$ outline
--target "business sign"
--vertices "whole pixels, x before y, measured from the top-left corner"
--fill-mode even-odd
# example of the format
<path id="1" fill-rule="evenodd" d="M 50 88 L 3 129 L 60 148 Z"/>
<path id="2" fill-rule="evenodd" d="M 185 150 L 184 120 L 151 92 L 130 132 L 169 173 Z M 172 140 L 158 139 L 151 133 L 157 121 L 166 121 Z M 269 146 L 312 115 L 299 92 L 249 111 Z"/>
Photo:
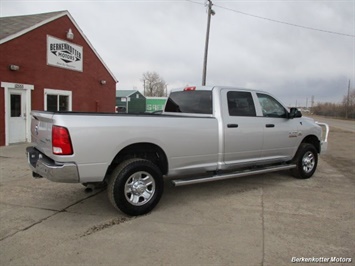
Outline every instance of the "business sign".
<path id="1" fill-rule="evenodd" d="M 82 72 L 83 70 L 83 47 L 51 36 L 47 35 L 47 64 L 49 65 Z"/>
<path id="2" fill-rule="evenodd" d="M 148 112 L 152 112 L 156 111 L 163 110 L 166 103 L 167 99 L 166 97 L 146 97 L 146 111 Z"/>

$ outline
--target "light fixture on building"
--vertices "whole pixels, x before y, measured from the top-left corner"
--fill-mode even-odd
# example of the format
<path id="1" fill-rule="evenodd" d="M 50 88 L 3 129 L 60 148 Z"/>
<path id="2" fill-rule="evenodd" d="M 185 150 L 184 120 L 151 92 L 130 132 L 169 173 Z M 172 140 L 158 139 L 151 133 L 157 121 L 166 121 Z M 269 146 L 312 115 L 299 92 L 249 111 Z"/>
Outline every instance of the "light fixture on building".
<path id="1" fill-rule="evenodd" d="M 106 80 L 100 80 L 100 84 L 103 85 L 107 84 L 106 83 Z"/>
<path id="2" fill-rule="evenodd" d="M 73 33 L 71 28 L 69 28 L 69 32 L 68 30 L 66 37 L 67 37 L 67 39 L 73 40 L 74 38 L 74 33 Z"/>
<path id="3" fill-rule="evenodd" d="M 10 66 L 9 64 L 9 69 L 12 71 L 19 71 L 20 67 L 17 65 L 15 65 L 11 64 Z"/>

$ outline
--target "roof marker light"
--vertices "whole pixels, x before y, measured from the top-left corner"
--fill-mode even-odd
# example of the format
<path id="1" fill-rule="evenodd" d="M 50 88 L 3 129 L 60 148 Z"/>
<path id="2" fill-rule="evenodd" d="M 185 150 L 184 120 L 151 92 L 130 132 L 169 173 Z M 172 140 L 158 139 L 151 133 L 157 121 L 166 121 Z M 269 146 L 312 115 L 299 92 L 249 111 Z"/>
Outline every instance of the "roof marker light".
<path id="1" fill-rule="evenodd" d="M 185 86 L 184 91 L 192 91 L 196 90 L 196 86 L 188 86 L 190 87 L 186 87 Z"/>

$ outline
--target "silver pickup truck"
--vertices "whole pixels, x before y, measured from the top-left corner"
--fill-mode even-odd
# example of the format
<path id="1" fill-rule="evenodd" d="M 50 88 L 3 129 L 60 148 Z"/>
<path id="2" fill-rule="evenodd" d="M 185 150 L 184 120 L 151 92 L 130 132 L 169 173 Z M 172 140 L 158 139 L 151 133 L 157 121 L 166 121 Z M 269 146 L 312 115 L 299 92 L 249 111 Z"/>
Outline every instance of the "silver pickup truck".
<path id="1" fill-rule="evenodd" d="M 295 107 L 289 110 L 270 94 L 261 91 L 224 87 L 186 87 L 171 92 L 162 114 L 118 114 L 32 111 L 32 121 L 31 126 L 33 146 L 27 148 L 28 160 L 34 177 L 44 177 L 55 182 L 82 183 L 87 186 L 107 185 L 108 196 L 114 207 L 129 215 L 140 215 L 151 211 L 158 203 L 163 193 L 164 179 L 168 178 L 176 186 L 199 183 L 290 169 L 295 177 L 304 179 L 312 176 L 316 170 L 319 153 L 324 152 L 327 147 L 328 126 L 315 123 L 312 119 L 303 117 Z"/>

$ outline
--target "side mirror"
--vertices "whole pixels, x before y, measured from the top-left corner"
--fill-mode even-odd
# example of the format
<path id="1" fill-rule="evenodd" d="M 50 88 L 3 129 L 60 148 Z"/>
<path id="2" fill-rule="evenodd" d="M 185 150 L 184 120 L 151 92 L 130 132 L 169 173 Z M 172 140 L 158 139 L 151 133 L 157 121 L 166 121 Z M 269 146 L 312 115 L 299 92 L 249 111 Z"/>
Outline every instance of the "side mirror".
<path id="1" fill-rule="evenodd" d="M 296 108 L 295 109 L 294 107 L 290 109 L 289 118 L 291 119 L 295 118 L 299 118 L 302 117 L 302 113 Z"/>

